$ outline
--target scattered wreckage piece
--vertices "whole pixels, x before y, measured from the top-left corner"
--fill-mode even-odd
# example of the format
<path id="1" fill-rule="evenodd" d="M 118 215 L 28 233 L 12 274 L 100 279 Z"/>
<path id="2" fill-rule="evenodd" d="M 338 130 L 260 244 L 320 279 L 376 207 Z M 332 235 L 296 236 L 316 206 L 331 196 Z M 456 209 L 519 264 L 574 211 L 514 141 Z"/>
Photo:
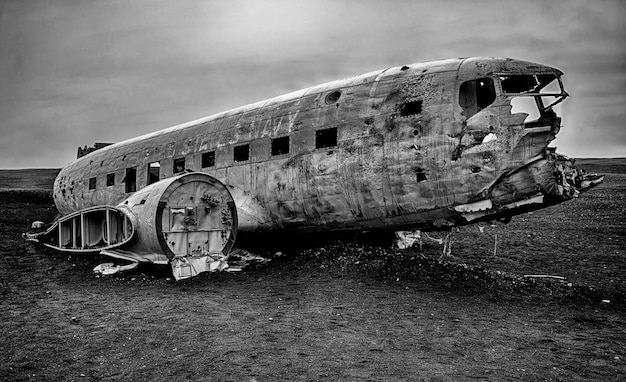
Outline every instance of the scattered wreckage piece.
<path id="1" fill-rule="evenodd" d="M 562 276 L 551 275 L 543 274 L 537 274 L 535 275 L 524 275 L 525 278 L 542 278 L 553 279 L 561 281 L 566 281 L 566 278 Z"/>
<path id="2" fill-rule="evenodd" d="M 31 225 L 31 229 L 42 229 L 45 225 L 46 224 L 42 221 L 33 221 Z"/>
<path id="3" fill-rule="evenodd" d="M 407 249 L 418 243 L 420 252 L 422 252 L 424 239 L 427 239 L 443 246 L 442 253 L 438 260 L 440 260 L 445 257 L 452 257 L 452 245 L 454 241 L 452 228 L 451 228 L 447 230 L 446 229 L 444 237 L 440 238 L 434 238 L 427 232 L 423 232 L 419 230 L 409 231 L 395 231 L 396 239 L 395 244 L 400 249 Z"/>
<path id="4" fill-rule="evenodd" d="M 139 263 L 134 262 L 129 264 L 121 266 L 122 265 L 117 265 L 113 263 L 106 263 L 100 264 L 93 269 L 94 273 L 105 275 L 111 275 L 136 269 Z"/>
<path id="5" fill-rule="evenodd" d="M 203 257 L 180 257 L 171 263 L 172 273 L 176 280 L 189 278 L 203 272 L 239 272 L 249 266 L 255 266 L 264 264 L 270 261 L 270 259 L 262 257 L 241 249 L 235 249 L 226 256 L 221 253 L 205 253 Z M 93 269 L 94 273 L 105 275 L 111 275 L 136 269 L 140 262 L 146 262 L 146 259 L 136 258 L 137 260 L 125 265 L 120 265 L 109 262 L 100 264 Z M 113 257 L 129 260 L 135 256 L 132 252 L 125 252 L 124 257 L 120 257 L 118 253 L 106 251 L 100 253 Z"/>

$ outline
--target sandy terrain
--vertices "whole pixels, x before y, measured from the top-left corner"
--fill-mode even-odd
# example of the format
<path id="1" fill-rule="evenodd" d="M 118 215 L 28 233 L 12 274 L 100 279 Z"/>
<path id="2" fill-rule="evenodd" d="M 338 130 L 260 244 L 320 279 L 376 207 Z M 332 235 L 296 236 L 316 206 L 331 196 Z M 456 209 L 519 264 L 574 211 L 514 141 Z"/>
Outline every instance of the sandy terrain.
<path id="1" fill-rule="evenodd" d="M 476 226 L 465 227 L 454 235 L 453 256 L 440 260 L 441 246 L 427 241 L 423 249 L 393 250 L 351 242 L 336 242 L 307 248 L 285 249 L 268 264 L 236 273 L 209 274 L 175 283 L 167 271 L 145 267 L 124 275 L 99 277 L 90 271 L 106 258 L 62 255 L 22 241 L 20 234 L 28 229 L 33 220 L 51 221 L 57 213 L 47 191 L 2 191 L 0 199 L 0 381 L 92 380 L 329 381 L 544 381 L 617 381 L 626 379 L 626 174 L 610 174 L 604 183 L 577 200 L 515 218 L 509 225 L 486 226 L 482 234 Z M 546 274 L 566 277 L 566 281 L 526 279 L 525 274 Z M 494 237 L 497 233 L 497 251 L 494 257 Z"/>

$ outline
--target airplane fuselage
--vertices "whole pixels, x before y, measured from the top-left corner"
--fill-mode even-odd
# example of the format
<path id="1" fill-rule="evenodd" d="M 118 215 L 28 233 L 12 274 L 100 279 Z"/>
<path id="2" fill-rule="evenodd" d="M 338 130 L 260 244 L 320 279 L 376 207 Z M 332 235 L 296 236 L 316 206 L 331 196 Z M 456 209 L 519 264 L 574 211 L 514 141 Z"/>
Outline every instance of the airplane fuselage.
<path id="1" fill-rule="evenodd" d="M 188 171 L 205 172 L 232 189 L 234 194 L 245 195 L 260 212 L 255 223 L 240 218 L 240 231 L 401 229 L 408 228 L 435 229 L 468 223 L 492 214 L 497 217 L 505 210 L 512 214 L 529 200 L 539 203 L 537 196 L 567 199 L 567 184 L 557 172 L 557 154 L 546 148 L 560 128 L 560 120 L 550 106 L 541 101 L 542 97 L 555 97 L 558 103 L 567 96 L 562 87 L 560 70 L 545 65 L 509 59 L 469 58 L 421 63 L 381 70 L 312 87 L 108 146 L 78 159 L 62 169 L 54 184 L 55 201 L 60 213 L 66 214 L 96 205 L 116 205 L 150 184 Z M 530 99 L 537 111 L 537 119 L 527 122 L 528 113 L 512 113 L 512 99 Z M 556 93 L 539 94 L 549 83 L 557 85 Z"/>

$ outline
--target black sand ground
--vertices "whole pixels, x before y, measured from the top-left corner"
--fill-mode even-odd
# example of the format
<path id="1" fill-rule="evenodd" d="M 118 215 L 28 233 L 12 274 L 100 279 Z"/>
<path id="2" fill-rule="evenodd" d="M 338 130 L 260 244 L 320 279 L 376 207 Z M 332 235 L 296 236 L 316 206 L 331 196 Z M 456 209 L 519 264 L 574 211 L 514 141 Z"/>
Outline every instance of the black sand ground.
<path id="1" fill-rule="evenodd" d="M 144 267 L 124 276 L 98 277 L 90 271 L 105 258 L 63 255 L 23 242 L 20 236 L 34 220 L 52 220 L 56 213 L 48 192 L 6 191 L 0 193 L 0 380 L 97 380 L 318 381 L 454 381 L 459 380 L 520 381 L 617 381 L 626 379 L 626 174 L 609 175 L 604 183 L 579 199 L 515 218 L 509 225 L 486 226 L 482 234 L 475 225 L 454 234 L 453 257 L 440 260 L 441 246 L 428 242 L 421 254 L 417 249 L 399 251 L 344 241 L 306 249 L 286 250 L 266 265 L 235 274 L 207 274 L 177 283 L 164 271 Z M 548 274 L 566 277 L 565 282 L 524 278 L 525 274 Z M 499 238 L 495 257 L 493 253 L 495 234 Z"/>

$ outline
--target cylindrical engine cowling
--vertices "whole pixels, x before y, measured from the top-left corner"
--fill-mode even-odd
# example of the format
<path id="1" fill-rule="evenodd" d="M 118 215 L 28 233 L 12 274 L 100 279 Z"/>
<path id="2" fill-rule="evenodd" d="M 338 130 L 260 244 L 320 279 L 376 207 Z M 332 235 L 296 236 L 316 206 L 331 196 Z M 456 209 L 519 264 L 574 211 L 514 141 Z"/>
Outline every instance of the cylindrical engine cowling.
<path id="1" fill-rule="evenodd" d="M 232 247 L 236 238 L 237 226 L 237 214 L 234 201 L 226 186 L 216 179 L 204 173 L 189 173 L 179 176 L 162 180 L 137 191 L 118 206 L 123 211 L 133 215 L 136 224 L 137 240 L 126 249 L 151 260 L 156 263 L 165 263 L 176 257 L 193 256 L 222 253 L 227 254 Z"/>

